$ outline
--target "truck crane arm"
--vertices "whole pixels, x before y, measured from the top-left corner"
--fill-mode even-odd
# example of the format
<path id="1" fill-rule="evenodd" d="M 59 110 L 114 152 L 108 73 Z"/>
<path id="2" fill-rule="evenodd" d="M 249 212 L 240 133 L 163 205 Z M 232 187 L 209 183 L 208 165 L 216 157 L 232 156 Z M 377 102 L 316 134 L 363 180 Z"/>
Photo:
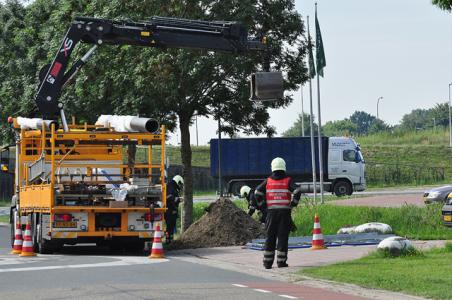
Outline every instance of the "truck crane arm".
<path id="1" fill-rule="evenodd" d="M 249 39 L 246 28 L 238 22 L 192 20 L 162 17 L 152 17 L 148 20 L 139 22 L 110 20 L 106 19 L 85 17 L 78 17 L 73 21 L 64 38 L 52 63 L 41 70 L 41 80 L 35 100 L 38 107 L 44 119 L 55 120 L 60 114 L 65 127 L 64 112 L 61 105 L 58 101 L 63 88 L 86 62 L 97 47 L 104 44 L 113 45 L 132 45 L 162 48 L 179 48 L 198 49 L 240 54 L 246 53 L 250 51 L 264 51 L 268 48 L 265 42 Z M 80 42 L 93 44 L 92 48 L 81 58 L 75 61 L 71 67 L 67 70 L 70 57 L 75 47 Z"/>

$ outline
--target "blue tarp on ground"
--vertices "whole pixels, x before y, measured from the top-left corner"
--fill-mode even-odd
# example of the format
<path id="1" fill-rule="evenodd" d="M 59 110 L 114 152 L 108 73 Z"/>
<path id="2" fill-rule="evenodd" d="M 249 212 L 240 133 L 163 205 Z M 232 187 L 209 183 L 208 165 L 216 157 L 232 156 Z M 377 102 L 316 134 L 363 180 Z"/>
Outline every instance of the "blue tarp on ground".
<path id="1" fill-rule="evenodd" d="M 324 235 L 324 239 L 326 247 L 349 246 L 376 245 L 381 241 L 386 238 L 395 235 L 391 234 L 363 233 L 358 234 L 344 234 L 328 235 Z M 312 238 L 311 236 L 305 236 L 303 237 L 289 237 L 289 249 L 304 248 L 311 248 Z M 249 249 L 256 250 L 264 250 L 265 239 L 255 239 L 246 245 Z"/>

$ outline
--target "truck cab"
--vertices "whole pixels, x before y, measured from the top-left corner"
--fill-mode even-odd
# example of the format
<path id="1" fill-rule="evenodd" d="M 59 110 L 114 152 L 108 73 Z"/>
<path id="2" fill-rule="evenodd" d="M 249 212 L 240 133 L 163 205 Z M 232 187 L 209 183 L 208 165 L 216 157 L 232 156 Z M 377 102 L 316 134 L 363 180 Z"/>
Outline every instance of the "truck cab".
<path id="1" fill-rule="evenodd" d="M 329 137 L 328 166 L 328 174 L 329 178 L 332 182 L 332 192 L 338 195 L 350 195 L 354 191 L 361 191 L 365 190 L 366 186 L 365 178 L 364 174 L 365 170 L 365 163 L 359 144 L 357 144 L 355 140 L 349 137 Z"/>

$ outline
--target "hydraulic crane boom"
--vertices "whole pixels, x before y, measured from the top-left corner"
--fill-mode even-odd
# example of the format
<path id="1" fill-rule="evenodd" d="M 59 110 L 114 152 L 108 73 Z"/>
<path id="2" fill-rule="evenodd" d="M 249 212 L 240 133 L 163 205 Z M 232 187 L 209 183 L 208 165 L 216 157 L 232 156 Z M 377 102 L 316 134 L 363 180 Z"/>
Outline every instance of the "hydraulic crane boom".
<path id="1" fill-rule="evenodd" d="M 72 23 L 64 38 L 52 63 L 42 71 L 41 82 L 35 100 L 44 119 L 56 119 L 60 113 L 65 126 L 65 119 L 62 105 L 58 102 L 62 89 L 86 62 L 97 47 L 104 44 L 115 45 L 132 45 L 163 48 L 181 48 L 200 49 L 241 54 L 251 51 L 264 51 L 268 48 L 264 42 L 248 39 L 247 29 L 241 24 L 237 22 L 216 21 L 212 22 L 161 17 L 153 17 L 146 21 L 137 22 L 127 21 L 115 21 L 106 19 L 83 17 L 78 17 Z M 75 47 L 80 41 L 94 45 L 83 57 L 79 59 L 66 71 L 71 54 Z"/>

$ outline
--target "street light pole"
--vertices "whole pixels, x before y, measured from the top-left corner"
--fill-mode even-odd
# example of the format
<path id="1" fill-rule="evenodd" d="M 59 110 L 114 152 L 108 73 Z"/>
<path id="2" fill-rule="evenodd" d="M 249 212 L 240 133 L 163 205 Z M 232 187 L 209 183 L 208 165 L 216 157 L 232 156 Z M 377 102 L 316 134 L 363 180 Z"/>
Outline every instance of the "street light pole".
<path id="1" fill-rule="evenodd" d="M 379 102 L 382 98 L 383 100 L 383 97 L 379 97 L 377 100 L 377 119 L 379 119 Z"/>

